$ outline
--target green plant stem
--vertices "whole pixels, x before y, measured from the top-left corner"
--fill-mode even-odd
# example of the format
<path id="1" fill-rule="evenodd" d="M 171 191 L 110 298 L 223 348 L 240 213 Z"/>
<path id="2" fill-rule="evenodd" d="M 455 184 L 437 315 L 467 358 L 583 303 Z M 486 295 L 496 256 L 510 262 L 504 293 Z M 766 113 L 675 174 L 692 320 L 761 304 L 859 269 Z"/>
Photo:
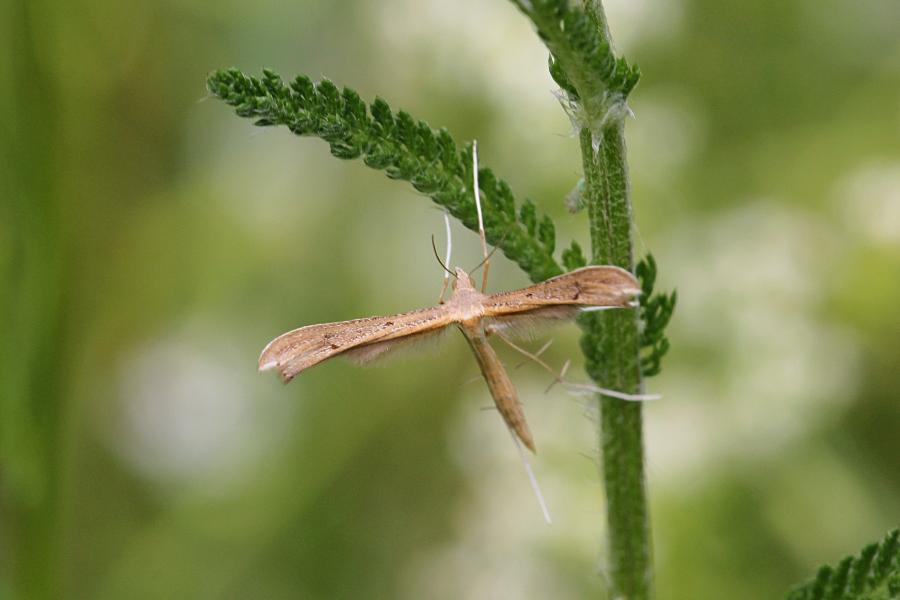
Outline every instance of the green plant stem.
<path id="1" fill-rule="evenodd" d="M 650 599 L 653 595 L 652 551 L 645 484 L 642 415 L 642 405 L 601 396 L 599 436 L 607 511 L 610 597 L 634 600 Z M 601 264 L 614 264 L 633 271 L 632 215 L 624 133 L 624 112 L 621 117 L 605 123 L 599 132 L 583 129 L 580 133 L 589 213 L 593 262 Z M 599 385 L 633 393 L 643 392 L 641 379 L 639 317 L 637 311 L 610 311 L 596 314 L 586 338 L 598 341 L 588 361 L 590 374 Z M 611 38 L 601 0 L 586 0 L 584 4 L 602 39 L 611 45 Z"/>
<path id="2" fill-rule="evenodd" d="M 631 236 L 632 218 L 624 138 L 624 120 L 628 113 L 625 100 L 638 81 L 640 71 L 615 55 L 601 0 L 582 0 L 579 5 L 568 0 L 512 0 L 531 21 L 551 53 L 549 64 L 551 76 L 560 85 L 565 109 L 578 128 L 583 161 L 584 179 L 582 198 L 589 212 L 593 264 L 615 264 L 630 271 L 635 269 Z M 641 404 L 601 396 L 599 433 L 603 476 L 607 498 L 609 598 L 639 600 L 653 597 L 651 557 L 647 506 L 644 482 Z M 639 311 L 607 311 L 586 315 L 580 320 L 584 333 L 582 344 L 587 372 L 599 386 L 631 393 L 642 392 L 641 352 L 642 342 Z M 654 304 L 657 328 L 665 327 L 675 297 L 663 297 Z M 660 330 L 655 332 L 648 357 L 658 358 L 666 351 Z M 567 268 L 579 262 L 574 250 L 563 255 Z"/>
<path id="3" fill-rule="evenodd" d="M 51 175 L 58 170 L 54 140 L 58 140 L 59 96 L 40 54 L 41 20 L 35 4 L 22 0 L 11 4 L 4 14 L 9 17 L 12 47 L 7 100 L 13 117 L 4 130 L 16 151 L 8 156 L 10 204 L 5 240 L 10 241 L 10 254 L 0 265 L 9 288 L 0 293 L 4 315 L 8 315 L 9 323 L 0 342 L 0 520 L 4 523 L 0 540 L 0 582 L 17 597 L 39 600 L 61 597 L 59 579 L 61 504 L 63 405 L 60 380 L 65 373 L 60 361 L 63 320 L 62 284 L 63 278 L 62 223 L 59 192 Z"/>
<path id="4" fill-rule="evenodd" d="M 640 403 L 601 396 L 599 432 L 602 468 L 607 505 L 608 547 L 608 573 L 611 598 L 647 599 L 653 596 L 649 524 L 645 489 L 642 429 L 642 407 Z M 592 261 L 596 264 L 614 264 L 630 270 L 634 268 L 631 234 L 632 219 L 624 138 L 624 122 L 614 118 L 597 133 L 583 127 L 580 136 L 592 246 Z M 639 359 L 639 331 L 637 311 L 604 311 L 590 314 L 583 322 L 585 333 L 582 343 L 588 373 L 599 386 L 637 394 L 642 389 Z"/>

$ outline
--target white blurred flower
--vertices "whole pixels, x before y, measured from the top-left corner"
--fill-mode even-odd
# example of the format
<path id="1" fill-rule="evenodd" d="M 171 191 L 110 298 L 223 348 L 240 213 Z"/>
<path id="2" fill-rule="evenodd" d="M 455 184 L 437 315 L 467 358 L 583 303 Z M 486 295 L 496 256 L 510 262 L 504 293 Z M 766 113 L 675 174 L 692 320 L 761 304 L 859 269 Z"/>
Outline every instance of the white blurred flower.
<path id="1" fill-rule="evenodd" d="M 254 357 L 240 354 L 231 340 L 217 336 L 202 326 L 188 325 L 137 349 L 125 362 L 120 372 L 120 390 L 118 412 L 109 434 L 115 451 L 142 476 L 160 483 L 190 487 L 198 482 L 227 481 L 238 477 L 286 433 L 288 404 L 263 401 L 253 393 L 252 377 L 257 377 Z"/>
<path id="2" fill-rule="evenodd" d="M 835 201 L 843 222 L 860 234 L 876 243 L 887 244 L 900 244 L 900 163 L 867 164 L 853 172 L 838 183 L 835 194 Z"/>
<path id="3" fill-rule="evenodd" d="M 665 400 L 648 411 L 648 447 L 654 477 L 682 479 L 686 471 L 697 475 L 714 472 L 714 465 L 725 465 L 729 460 L 776 453 L 795 438 L 818 425 L 849 400 L 857 375 L 857 342 L 849 332 L 819 316 L 820 302 L 830 281 L 828 269 L 839 263 L 835 257 L 837 235 L 812 215 L 796 213 L 775 202 L 759 201 L 711 218 L 706 225 L 691 224 L 672 232 L 670 242 L 660 248 L 659 255 L 666 256 L 665 280 L 677 282 L 680 302 L 669 333 L 674 353 L 694 351 L 709 356 L 705 364 L 679 371 L 670 359 L 659 384 L 665 391 Z"/>

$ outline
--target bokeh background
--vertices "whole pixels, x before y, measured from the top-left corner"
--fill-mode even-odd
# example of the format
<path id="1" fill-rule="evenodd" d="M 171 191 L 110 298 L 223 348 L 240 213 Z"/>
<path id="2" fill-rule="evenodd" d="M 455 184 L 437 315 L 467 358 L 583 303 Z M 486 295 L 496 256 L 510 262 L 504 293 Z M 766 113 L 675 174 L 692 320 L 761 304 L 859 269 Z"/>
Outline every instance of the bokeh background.
<path id="1" fill-rule="evenodd" d="M 288 386 L 255 371 L 257 353 L 272 336 L 299 325 L 405 310 L 434 303 L 441 281 L 428 238 L 444 239 L 442 216 L 427 199 L 356 162 L 336 161 L 321 141 L 253 127 L 204 91 L 206 73 L 221 66 L 328 77 L 371 100 L 377 94 L 463 140 L 477 138 L 483 163 L 557 219 L 560 248 L 574 238 L 587 245 L 585 216 L 567 214 L 562 199 L 579 178 L 579 158 L 569 122 L 552 94 L 545 49 L 510 2 L 424 0 L 255 2 L 9 0 L 0 8 L 0 237 L 2 329 L 0 336 L 0 598 L 602 598 L 604 512 L 596 469 L 595 412 L 583 398 L 569 397 L 532 364 L 513 371 L 541 451 L 533 462 L 556 522 L 545 526 L 511 442 L 495 412 L 464 340 L 451 334 L 440 350 L 366 370 L 340 361 L 316 367 Z M 900 5 L 895 0 L 778 0 L 607 0 L 617 48 L 644 70 L 627 127 L 640 252 L 652 250 L 661 266 L 660 287 L 678 287 L 680 300 L 662 375 L 649 383 L 664 399 L 646 406 L 649 487 L 660 599 L 771 599 L 824 563 L 855 551 L 900 522 Z M 551 363 L 580 362 L 574 325 L 552 332 Z M 455 264 L 473 266 L 479 257 L 476 237 L 454 226 Z M 491 289 L 520 287 L 526 278 L 502 258 L 494 259 Z"/>

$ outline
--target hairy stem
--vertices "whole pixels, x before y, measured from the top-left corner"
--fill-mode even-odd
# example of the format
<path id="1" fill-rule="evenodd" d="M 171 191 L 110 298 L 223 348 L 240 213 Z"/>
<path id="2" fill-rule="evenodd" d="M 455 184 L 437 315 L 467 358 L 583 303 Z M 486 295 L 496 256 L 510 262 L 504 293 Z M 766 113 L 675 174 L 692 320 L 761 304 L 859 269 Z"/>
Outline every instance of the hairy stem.
<path id="1" fill-rule="evenodd" d="M 653 594 L 649 525 L 645 487 L 642 429 L 642 405 L 600 395 L 599 437 L 607 506 L 610 597 L 637 600 L 651 598 Z M 608 122 L 597 132 L 585 127 L 580 132 L 587 205 L 589 213 L 593 263 L 618 265 L 631 271 L 634 267 L 631 232 L 632 218 L 624 136 L 624 122 L 616 117 Z M 599 386 L 639 394 L 642 390 L 639 356 L 639 327 L 637 311 L 603 311 L 590 314 L 584 321 L 585 333 L 582 343 L 588 373 Z"/>
<path id="2" fill-rule="evenodd" d="M 640 70 L 615 55 L 601 0 L 582 0 L 579 4 L 565 0 L 511 0 L 533 22 L 539 36 L 551 52 L 549 64 L 551 77 L 560 85 L 565 109 L 578 127 L 583 160 L 584 182 L 582 197 L 589 213 L 593 264 L 614 264 L 634 272 L 632 241 L 632 217 L 624 138 L 624 120 L 628 113 L 625 100 L 638 81 Z M 599 433 L 605 489 L 607 495 L 609 598 L 639 600 L 651 598 L 653 593 L 648 517 L 644 483 L 641 405 L 600 394 L 599 400 L 601 417 Z M 581 321 L 586 370 L 599 387 L 635 394 L 642 392 L 641 349 L 642 337 L 639 311 L 604 311 L 584 316 Z M 674 297 L 663 296 L 650 309 L 646 299 L 641 304 L 656 317 L 648 359 L 658 372 L 658 360 L 667 347 L 661 332 L 674 304 Z M 577 246 L 562 256 L 567 266 L 579 263 L 580 251 Z M 644 275 L 655 274 L 655 264 L 647 263 Z M 644 291 L 652 292 L 652 279 L 645 279 Z"/>

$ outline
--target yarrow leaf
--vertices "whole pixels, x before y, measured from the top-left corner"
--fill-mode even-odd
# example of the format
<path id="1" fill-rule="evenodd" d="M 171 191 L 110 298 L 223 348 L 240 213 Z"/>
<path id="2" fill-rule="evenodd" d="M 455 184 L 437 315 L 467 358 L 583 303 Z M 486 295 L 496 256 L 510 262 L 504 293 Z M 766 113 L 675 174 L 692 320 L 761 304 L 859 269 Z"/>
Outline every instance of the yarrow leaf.
<path id="1" fill-rule="evenodd" d="M 858 555 L 845 557 L 836 567 L 824 566 L 819 569 L 815 577 L 791 590 L 787 596 L 787 600 L 895 600 L 900 597 L 900 530 L 895 529 L 887 534 L 880 542 L 871 544 L 863 548 Z"/>
<path id="2" fill-rule="evenodd" d="M 657 267 L 656 262 L 652 254 L 648 254 L 636 267 L 636 274 L 642 286 L 642 292 L 639 300 L 640 304 L 640 318 L 642 326 L 640 342 L 641 352 L 641 372 L 644 377 L 656 376 L 661 370 L 661 360 L 668 351 L 670 346 L 669 340 L 665 335 L 665 329 L 671 319 L 677 300 L 677 294 L 674 290 L 670 294 L 660 293 L 654 293 L 654 287 L 657 274 Z"/>
<path id="3" fill-rule="evenodd" d="M 305 76 L 298 76 L 287 86 L 274 71 L 265 69 L 261 78 L 250 77 L 236 69 L 214 71 L 208 78 L 207 85 L 211 93 L 235 108 L 238 115 L 253 119 L 257 126 L 283 125 L 296 135 L 318 137 L 327 142 L 333 155 L 342 159 L 362 158 L 366 166 L 384 171 L 388 178 L 407 181 L 418 191 L 429 196 L 469 228 L 477 231 L 477 218 L 472 188 L 472 147 L 469 143 L 461 150 L 446 129 L 436 130 L 404 111 L 393 112 L 385 100 L 377 98 L 368 106 L 353 89 L 340 89 L 327 78 L 315 83 Z M 539 217 L 533 203 L 526 199 L 518 212 L 511 188 L 488 168 L 479 168 L 479 185 L 482 195 L 487 240 L 527 272 L 533 281 L 541 281 L 563 272 L 553 257 L 555 246 L 555 226 L 546 215 Z"/>
<path id="4" fill-rule="evenodd" d="M 587 261 L 579 244 L 573 240 L 570 247 L 563 251 L 562 256 L 563 263 L 567 271 L 571 271 L 586 265 Z"/>

